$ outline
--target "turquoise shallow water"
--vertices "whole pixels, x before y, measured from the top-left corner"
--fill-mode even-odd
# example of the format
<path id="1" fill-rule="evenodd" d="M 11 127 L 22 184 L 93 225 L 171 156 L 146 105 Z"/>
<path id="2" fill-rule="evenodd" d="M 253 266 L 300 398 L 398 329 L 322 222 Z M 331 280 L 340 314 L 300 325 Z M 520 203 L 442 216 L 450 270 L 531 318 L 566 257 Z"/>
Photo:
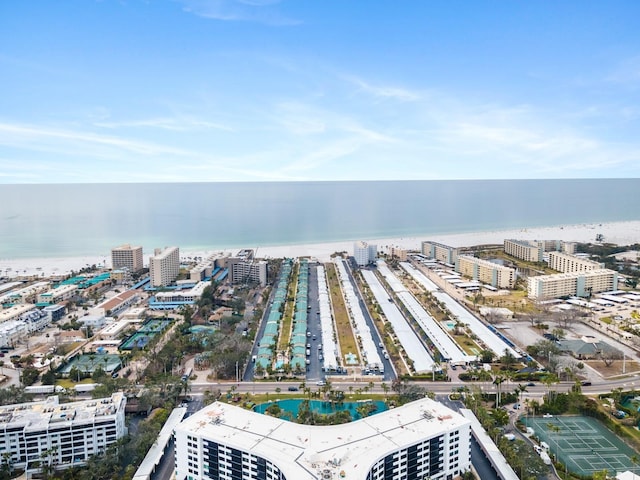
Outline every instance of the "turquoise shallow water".
<path id="1" fill-rule="evenodd" d="M 352 402 L 334 403 L 317 400 L 310 400 L 310 409 L 316 413 L 325 414 L 330 414 L 338 411 L 349 410 L 354 420 L 361 419 L 356 409 L 364 402 Z M 301 399 L 288 399 L 256 405 L 254 411 L 264 414 L 267 408 L 274 403 L 278 404 L 280 408 L 289 413 L 294 419 L 297 415 L 300 404 L 305 400 Z M 379 413 L 388 410 L 387 405 L 382 401 L 369 401 L 365 403 L 373 403 L 377 408 L 375 413 Z"/>
<path id="2" fill-rule="evenodd" d="M 156 246 L 177 245 L 186 250 L 286 245 L 480 231 L 640 219 L 640 179 L 585 179 L 581 180 L 502 180 L 444 181 L 225 183 L 153 184 L 0 185 L 0 258 L 24 258 L 107 255 L 112 247 L 125 243 L 141 245 L 150 254 Z"/>

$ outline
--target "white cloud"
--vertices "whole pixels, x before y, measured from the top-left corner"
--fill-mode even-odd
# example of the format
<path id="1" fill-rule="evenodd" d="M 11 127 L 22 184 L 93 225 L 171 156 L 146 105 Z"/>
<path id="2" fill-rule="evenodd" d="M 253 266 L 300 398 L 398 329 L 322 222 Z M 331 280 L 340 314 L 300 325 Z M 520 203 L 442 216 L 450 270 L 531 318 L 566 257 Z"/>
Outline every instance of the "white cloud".
<path id="1" fill-rule="evenodd" d="M 39 126 L 0 123 L 0 145 L 4 145 L 26 149 L 40 149 L 42 141 L 47 144 L 42 147 L 47 148 L 53 147 L 52 142 L 59 146 L 63 145 L 68 147 L 68 153 L 74 153 L 74 149 L 83 145 L 89 145 L 105 147 L 142 155 L 186 155 L 190 153 L 182 149 L 154 143 L 128 139 L 120 137 L 103 135 L 87 132 L 61 129 Z"/>
<path id="2" fill-rule="evenodd" d="M 179 0 L 183 6 L 183 10 L 204 18 L 223 21 L 238 21 L 259 23 L 271 26 L 293 26 L 301 24 L 301 21 L 286 16 L 280 13 L 274 6 L 281 2 L 275 0 L 271 1 L 249 0 Z"/>
<path id="3" fill-rule="evenodd" d="M 357 86 L 360 90 L 377 98 L 386 98 L 409 102 L 420 100 L 423 96 L 416 92 L 400 87 L 390 86 L 374 85 L 354 76 L 345 76 L 344 78 Z"/>
<path id="4" fill-rule="evenodd" d="M 99 121 L 94 123 L 95 126 L 112 129 L 127 128 L 156 128 L 165 130 L 181 132 L 211 129 L 217 130 L 232 131 L 233 129 L 227 126 L 213 122 L 193 118 L 185 117 L 174 118 L 168 117 L 158 117 L 138 120 L 110 121 Z"/>

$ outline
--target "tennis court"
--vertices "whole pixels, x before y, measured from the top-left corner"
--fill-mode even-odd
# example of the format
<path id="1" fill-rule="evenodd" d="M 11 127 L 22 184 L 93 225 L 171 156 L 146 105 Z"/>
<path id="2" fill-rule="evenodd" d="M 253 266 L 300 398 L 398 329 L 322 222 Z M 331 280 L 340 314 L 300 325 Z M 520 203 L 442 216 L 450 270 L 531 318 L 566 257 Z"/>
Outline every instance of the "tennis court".
<path id="1" fill-rule="evenodd" d="M 122 362 L 119 356 L 114 354 L 80 354 L 70 359 L 68 363 L 59 368 L 58 371 L 64 374 L 69 374 L 70 370 L 74 367 L 81 372 L 84 373 L 92 374 L 96 369 L 101 368 L 107 373 L 111 373 L 122 367 Z"/>
<path id="2" fill-rule="evenodd" d="M 612 432 L 594 418 L 579 416 L 555 416 L 550 418 L 536 417 L 522 418 L 524 424 L 533 428 L 536 436 L 549 445 L 551 453 L 555 455 L 560 463 L 567 466 L 570 471 L 582 475 L 591 475 L 597 471 L 608 470 L 609 475 L 615 475 L 619 471 L 631 470 L 634 466 L 630 459 L 636 452 L 629 447 Z"/>

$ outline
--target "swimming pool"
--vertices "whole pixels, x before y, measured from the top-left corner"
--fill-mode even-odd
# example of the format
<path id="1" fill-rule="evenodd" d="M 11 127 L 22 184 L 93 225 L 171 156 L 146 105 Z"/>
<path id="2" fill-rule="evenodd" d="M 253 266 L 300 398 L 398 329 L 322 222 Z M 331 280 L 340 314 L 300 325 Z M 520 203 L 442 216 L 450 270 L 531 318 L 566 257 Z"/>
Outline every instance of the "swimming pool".
<path id="1" fill-rule="evenodd" d="M 386 411 L 388 408 L 384 401 L 376 401 L 370 400 L 355 402 L 331 402 L 319 400 L 309 400 L 310 410 L 316 413 L 326 415 L 346 410 L 350 412 L 353 420 L 359 420 L 361 417 L 357 409 L 364 404 L 372 404 L 373 411 L 370 415 Z M 299 408 L 304 399 L 287 399 L 274 402 L 268 402 L 254 406 L 254 411 L 264 414 L 268 407 L 276 403 L 286 414 L 282 418 L 288 420 L 292 420 L 296 418 L 298 414 Z"/>

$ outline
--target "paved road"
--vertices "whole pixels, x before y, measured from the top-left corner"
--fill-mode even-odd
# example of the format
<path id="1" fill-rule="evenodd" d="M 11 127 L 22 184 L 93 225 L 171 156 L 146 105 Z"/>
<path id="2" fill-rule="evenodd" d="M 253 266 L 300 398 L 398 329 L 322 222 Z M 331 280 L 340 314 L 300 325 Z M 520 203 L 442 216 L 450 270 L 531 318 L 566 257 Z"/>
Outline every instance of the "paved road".
<path id="1" fill-rule="evenodd" d="M 472 464 L 482 480 L 499 480 L 499 477 L 473 436 L 472 435 L 470 448 L 471 452 L 471 458 Z M 437 395 L 437 400 L 446 406 L 457 412 L 465 406 L 459 401 L 453 401 L 449 399 L 447 395 Z"/>
<path id="2" fill-rule="evenodd" d="M 219 389 L 226 392 L 232 385 L 236 385 L 236 391 L 246 393 L 274 393 L 277 387 L 284 391 L 288 385 L 298 385 L 299 380 L 294 382 L 242 382 L 238 384 L 231 382 L 207 383 L 191 383 L 192 393 L 202 393 L 207 390 Z M 419 385 L 436 394 L 443 394 L 450 393 L 455 389 L 463 386 L 471 388 L 480 387 L 483 393 L 496 394 L 496 386 L 488 382 L 438 382 L 420 381 L 411 383 Z M 628 388 L 640 386 L 640 376 L 636 375 L 628 378 L 608 381 L 582 388 L 584 394 L 593 395 L 610 392 L 616 388 Z M 354 390 L 368 384 L 371 380 L 374 384 L 373 393 L 384 393 L 379 377 L 365 378 L 361 381 L 354 381 L 352 377 L 342 376 L 332 376 L 327 378 L 332 384 L 334 388 L 346 391 L 352 386 Z M 550 389 L 544 385 L 540 384 L 528 387 L 523 397 L 541 399 Z M 551 386 L 552 391 L 563 392 L 569 391 L 574 384 L 573 382 L 563 382 Z M 518 383 L 502 384 L 502 392 L 513 391 Z M 384 382 L 390 387 L 391 382 Z"/>
<path id="3" fill-rule="evenodd" d="M 385 349 L 380 345 L 384 345 L 382 339 L 366 305 L 364 298 L 358 284 L 353 275 L 351 268 L 351 262 L 343 261 L 351 283 L 358 298 L 359 304 L 364 316 L 366 322 L 370 330 L 373 341 L 377 347 L 380 358 L 384 366 L 384 382 L 390 382 L 397 378 L 396 372 L 390 359 L 384 357 Z"/>
<path id="4" fill-rule="evenodd" d="M 175 449 L 174 440 L 171 439 L 166 449 L 162 459 L 156 470 L 152 476 L 151 480 L 169 480 L 171 479 L 175 469 Z M 192 401 L 188 403 L 187 412 L 185 418 L 189 416 L 202 408 L 203 406 L 202 398 L 194 397 Z"/>

